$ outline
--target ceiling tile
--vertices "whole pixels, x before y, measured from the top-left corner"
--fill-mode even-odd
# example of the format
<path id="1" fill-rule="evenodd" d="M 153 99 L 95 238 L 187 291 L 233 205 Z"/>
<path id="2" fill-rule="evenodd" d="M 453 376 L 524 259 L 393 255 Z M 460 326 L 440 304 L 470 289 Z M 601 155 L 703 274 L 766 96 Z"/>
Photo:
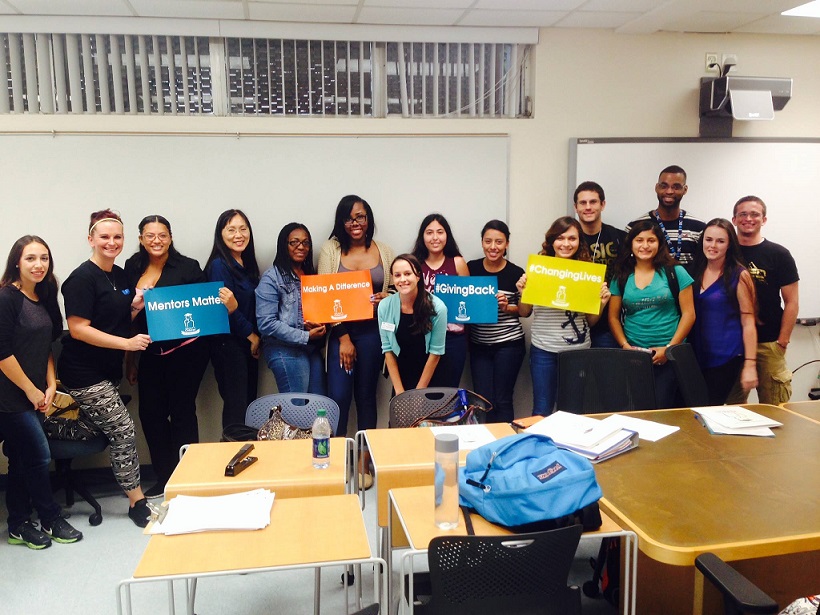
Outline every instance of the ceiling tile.
<path id="1" fill-rule="evenodd" d="M 265 3 L 252 1 L 248 3 L 249 9 L 249 16 L 250 20 L 273 21 L 331 23 L 352 23 L 356 10 L 356 6 L 339 6 L 296 4 L 279 4 Z"/>
<path id="2" fill-rule="evenodd" d="M 589 0 L 581 7 L 583 11 L 593 11 L 616 12 L 643 13 L 654 9 L 666 4 L 669 0 Z"/>
<path id="3" fill-rule="evenodd" d="M 359 0 L 250 0 L 250 4 L 296 4 L 319 5 L 327 5 L 334 6 L 338 5 L 349 6 L 358 6 Z"/>
<path id="4" fill-rule="evenodd" d="M 639 15 L 639 13 L 617 12 L 610 12 L 574 11 L 565 18 L 556 23 L 554 27 L 573 28 L 604 28 L 608 29 L 621 27 Z"/>
<path id="5" fill-rule="evenodd" d="M 129 0 L 139 17 L 186 18 L 219 19 L 244 19 L 244 13 L 242 3 L 235 0 Z"/>
<path id="6" fill-rule="evenodd" d="M 504 10 L 519 11 L 556 12 L 570 11 L 583 5 L 585 0 L 478 0 L 473 8 L 480 9 Z"/>
<path id="7" fill-rule="evenodd" d="M 820 19 L 802 18 L 777 15 L 763 18 L 734 30 L 734 32 L 749 33 L 786 34 L 798 35 L 815 34 L 820 34 Z"/>
<path id="8" fill-rule="evenodd" d="M 737 28 L 755 21 L 765 16 L 764 14 L 746 13 L 730 13 L 720 12 L 705 11 L 674 19 L 674 31 L 695 32 L 729 32 Z"/>
<path id="9" fill-rule="evenodd" d="M 89 15 L 98 16 L 132 16 L 131 11 L 125 3 L 120 0 L 64 0 L 60 1 L 50 0 L 12 0 L 12 5 L 24 14 L 33 15 L 68 15 L 85 16 Z"/>
<path id="10" fill-rule="evenodd" d="M 363 0 L 363 8 L 378 7 L 412 9 L 427 9 L 431 8 L 438 9 L 465 9 L 471 6 L 474 0 Z"/>
<path id="11" fill-rule="evenodd" d="M 464 26 L 487 26 L 510 27 L 550 27 L 569 14 L 565 11 L 497 11 L 472 9 L 458 24 Z"/>
<path id="12" fill-rule="evenodd" d="M 437 10 L 431 9 L 370 7 L 365 5 L 358 16 L 357 23 L 370 24 L 405 24 L 453 26 L 465 11 L 454 9 Z"/>

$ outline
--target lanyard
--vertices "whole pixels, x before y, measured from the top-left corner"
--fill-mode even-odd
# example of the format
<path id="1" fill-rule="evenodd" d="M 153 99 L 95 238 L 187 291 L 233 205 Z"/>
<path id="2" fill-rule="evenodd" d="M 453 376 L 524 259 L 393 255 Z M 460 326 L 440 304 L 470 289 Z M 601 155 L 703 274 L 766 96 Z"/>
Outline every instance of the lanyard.
<path id="1" fill-rule="evenodd" d="M 670 252 L 673 252 L 673 256 L 675 260 L 679 260 L 681 254 L 682 244 L 682 237 L 684 213 L 683 210 L 679 210 L 677 244 L 674 252 L 672 246 L 672 241 L 657 211 L 650 212 L 654 218 L 661 230 L 667 242 Z"/>

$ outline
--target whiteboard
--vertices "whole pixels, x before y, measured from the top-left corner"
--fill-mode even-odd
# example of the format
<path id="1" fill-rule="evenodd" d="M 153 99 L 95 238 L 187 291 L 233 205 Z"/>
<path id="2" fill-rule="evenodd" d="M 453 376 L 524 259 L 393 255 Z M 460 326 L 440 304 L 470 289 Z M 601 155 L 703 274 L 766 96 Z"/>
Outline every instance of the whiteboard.
<path id="1" fill-rule="evenodd" d="M 455 136 L 321 136 L 65 134 L 0 135 L 0 163 L 3 175 L 3 224 L 0 228 L 0 248 L 4 262 L 12 243 L 23 234 L 39 234 L 51 247 L 58 277 L 62 280 L 91 253 L 86 240 L 90 212 L 108 207 L 121 212 L 127 237 L 119 265 L 137 250 L 138 222 L 145 216 L 158 213 L 170 220 L 176 249 L 204 265 L 212 246 L 216 219 L 224 209 L 241 208 L 251 220 L 260 270 L 265 271 L 273 262 L 279 230 L 290 221 L 306 223 L 313 237 L 315 259 L 333 226 L 335 208 L 343 195 L 356 194 L 370 202 L 376 221 L 376 238 L 389 244 L 397 254 L 412 249 L 421 219 L 430 212 L 441 212 L 449 221 L 466 259 L 480 257 L 481 253 L 480 230 L 492 218 L 508 220 L 509 143 L 507 135 Z"/>
<path id="2" fill-rule="evenodd" d="M 596 181 L 604 188 L 606 199 L 604 221 L 619 227 L 657 207 L 654 186 L 662 169 L 675 163 L 687 171 L 688 190 L 681 207 L 706 222 L 715 217 L 731 218 L 734 203 L 743 196 L 756 195 L 766 203 L 768 220 L 763 229 L 764 237 L 785 246 L 796 259 L 800 280 L 800 318 L 820 318 L 820 282 L 818 278 L 816 248 L 820 231 L 820 207 L 817 201 L 820 164 L 820 140 L 726 139 L 585 139 L 570 139 L 568 185 L 570 214 L 574 215 L 572 194 L 579 183 L 586 180 Z"/>

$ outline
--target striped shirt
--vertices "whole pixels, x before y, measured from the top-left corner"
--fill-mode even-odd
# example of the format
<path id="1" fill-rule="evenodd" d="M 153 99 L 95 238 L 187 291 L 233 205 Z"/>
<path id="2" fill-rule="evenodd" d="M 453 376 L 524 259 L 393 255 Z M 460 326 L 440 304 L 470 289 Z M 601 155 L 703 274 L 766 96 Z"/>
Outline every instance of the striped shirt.
<path id="1" fill-rule="evenodd" d="M 533 319 L 531 331 L 532 345 L 542 350 L 555 353 L 564 351 L 590 348 L 591 343 L 589 329 L 585 314 L 540 306 L 533 306 Z"/>
<path id="2" fill-rule="evenodd" d="M 524 339 L 524 332 L 517 314 L 502 312 L 499 308 L 497 324 L 474 324 L 469 327 L 471 343 L 486 345 L 514 343 Z M 507 296 L 510 305 L 518 305 L 519 295 L 515 284 L 524 272 L 521 268 L 508 261 L 503 269 L 498 272 L 489 272 L 485 269 L 482 258 L 468 262 L 468 268 L 471 276 L 495 276 L 497 280 L 497 288 Z"/>

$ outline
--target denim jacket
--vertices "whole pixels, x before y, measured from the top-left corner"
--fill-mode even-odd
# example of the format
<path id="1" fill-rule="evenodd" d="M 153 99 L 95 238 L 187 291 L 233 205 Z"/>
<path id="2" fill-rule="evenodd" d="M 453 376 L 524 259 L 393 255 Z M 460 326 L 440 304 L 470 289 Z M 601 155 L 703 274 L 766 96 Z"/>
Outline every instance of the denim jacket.
<path id="1" fill-rule="evenodd" d="M 306 346 L 309 340 L 309 332 L 304 329 L 304 321 L 302 312 L 300 280 L 292 275 L 283 275 L 277 266 L 273 266 L 262 275 L 256 290 L 256 317 L 259 333 L 265 343 L 293 346 Z"/>

